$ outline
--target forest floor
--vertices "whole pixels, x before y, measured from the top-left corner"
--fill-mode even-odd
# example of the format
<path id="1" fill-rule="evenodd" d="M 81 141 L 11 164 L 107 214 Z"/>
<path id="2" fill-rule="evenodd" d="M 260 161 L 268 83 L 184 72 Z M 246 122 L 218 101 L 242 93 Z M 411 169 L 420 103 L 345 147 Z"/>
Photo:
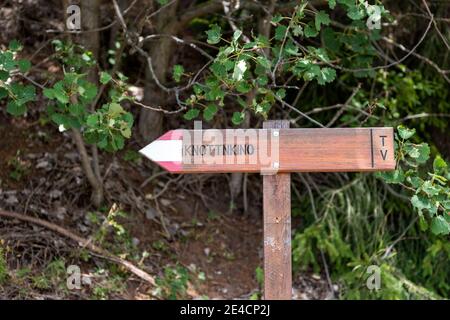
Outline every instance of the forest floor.
<path id="1" fill-rule="evenodd" d="M 60 234 L 43 227 L 13 219 L 0 218 L 0 248 L 6 258 L 7 279 L 0 282 L 0 297 L 8 299 L 28 298 L 33 299 L 96 299 L 101 298 L 124 299 L 184 298 L 193 299 L 256 299 L 261 297 L 262 259 L 262 242 L 261 205 L 250 198 L 252 212 L 244 214 L 238 210 L 229 211 L 228 183 L 225 175 L 215 176 L 171 176 L 138 155 L 139 146 L 136 141 L 130 142 L 125 150 L 112 157 L 113 161 L 103 164 L 106 196 L 105 206 L 96 211 L 89 203 L 89 188 L 83 175 L 78 156 L 68 132 L 62 134 L 42 119 L 28 121 L 0 115 L 0 208 L 48 221 L 99 245 L 110 252 L 133 263 L 157 279 L 157 286 L 152 286 Z M 293 299 L 318 299 L 331 298 L 329 285 L 323 276 L 310 273 L 295 273 Z M 81 290 L 68 290 L 66 285 L 68 276 L 67 269 L 69 265 L 79 266 L 82 276 Z"/>

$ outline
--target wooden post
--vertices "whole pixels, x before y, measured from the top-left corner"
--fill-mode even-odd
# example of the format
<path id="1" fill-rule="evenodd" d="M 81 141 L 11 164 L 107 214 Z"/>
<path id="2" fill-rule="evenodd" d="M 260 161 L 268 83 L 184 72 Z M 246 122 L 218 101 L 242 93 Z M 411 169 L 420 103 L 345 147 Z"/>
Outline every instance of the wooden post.
<path id="1" fill-rule="evenodd" d="M 264 232 L 264 298 L 267 300 L 290 300 L 292 296 L 292 274 L 291 251 L 291 210 L 290 173 L 279 173 L 274 175 L 267 175 L 263 176 L 263 210 Z M 264 121 L 263 128 L 267 129 L 278 128 L 289 128 L 289 121 L 285 120 Z"/>

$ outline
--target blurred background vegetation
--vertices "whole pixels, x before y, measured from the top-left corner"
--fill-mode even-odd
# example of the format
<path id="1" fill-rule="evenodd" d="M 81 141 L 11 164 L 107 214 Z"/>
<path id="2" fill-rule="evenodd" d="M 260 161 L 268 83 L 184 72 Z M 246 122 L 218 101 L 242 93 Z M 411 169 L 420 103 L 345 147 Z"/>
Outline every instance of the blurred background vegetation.
<path id="1" fill-rule="evenodd" d="M 7 298 L 239 298 L 260 298 L 262 289 L 261 180 L 258 175 L 237 174 L 192 176 L 171 176 L 138 155 L 137 150 L 171 128 L 191 128 L 195 119 L 203 120 L 205 128 L 260 127 L 265 119 L 289 119 L 292 127 L 318 127 L 400 126 L 399 151 L 415 159 L 404 159 L 406 169 L 387 175 L 352 173 L 292 174 L 293 243 L 294 293 L 295 298 L 382 299 L 446 299 L 450 297 L 449 187 L 446 163 L 450 157 L 449 121 L 450 117 L 450 2 L 441 0 L 375 1 L 341 0 L 315 1 L 191 0 L 134 0 L 26 1 L 0 0 L 0 47 L 7 76 L 0 81 L 1 129 L 1 162 L 0 208 L 57 224 L 106 250 L 110 259 L 98 258 L 106 254 L 88 246 L 64 245 L 64 238 L 26 224 L 0 216 L 0 294 Z M 87 286 L 75 292 L 66 289 L 66 267 L 71 264 L 82 266 Z M 81 6 L 81 30 L 67 30 L 66 20 L 72 15 L 66 10 L 72 3 Z M 381 289 L 369 290 L 366 284 L 372 264 L 381 269 Z M 414 203 L 413 196 L 429 196 L 424 180 L 439 188 L 428 200 L 440 203 L 435 211 L 423 197 Z M 118 257 L 145 271 L 149 278 L 134 276 Z M 410 149 L 402 149 L 405 140 L 411 141 Z M 12 67 L 5 67 L 9 53 Z M 372 21 L 380 22 L 379 27 L 370 27 Z M 115 120 L 115 127 L 103 119 Z M 105 130 L 111 137 L 102 139 Z"/>

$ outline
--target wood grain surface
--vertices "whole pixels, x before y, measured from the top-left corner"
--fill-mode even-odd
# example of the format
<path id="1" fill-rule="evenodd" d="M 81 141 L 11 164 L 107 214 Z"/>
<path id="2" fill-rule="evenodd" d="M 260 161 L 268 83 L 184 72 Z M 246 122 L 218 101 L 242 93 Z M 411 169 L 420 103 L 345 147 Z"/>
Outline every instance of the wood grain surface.
<path id="1" fill-rule="evenodd" d="M 290 173 L 280 173 L 273 175 L 263 175 L 263 196 L 264 242 L 264 296 L 266 300 L 290 300 L 292 296 L 292 277 L 291 254 L 291 204 Z M 264 128 L 285 128 L 289 127 L 289 121 L 283 121 L 268 121 L 264 122 Z"/>
<path id="2" fill-rule="evenodd" d="M 395 169 L 393 128 L 383 128 L 291 129 L 280 129 L 277 136 L 272 129 L 251 129 L 251 131 L 221 130 L 203 130 L 200 135 L 200 139 L 194 140 L 184 138 L 194 136 L 193 131 L 183 130 L 183 148 L 182 162 L 174 168 L 168 168 L 171 172 L 190 173 L 261 172 L 267 171 L 282 172 L 334 172 L 357 171 L 386 171 Z M 236 146 L 239 154 L 224 154 L 226 146 Z"/>

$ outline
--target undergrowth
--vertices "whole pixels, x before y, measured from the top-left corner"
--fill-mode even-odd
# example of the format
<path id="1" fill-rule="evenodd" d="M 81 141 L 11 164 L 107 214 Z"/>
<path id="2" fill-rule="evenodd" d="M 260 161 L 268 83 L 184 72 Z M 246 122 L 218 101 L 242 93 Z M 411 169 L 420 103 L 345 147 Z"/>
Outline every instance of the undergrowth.
<path id="1" fill-rule="evenodd" d="M 310 210 L 301 210 L 305 224 L 293 236 L 293 261 L 295 272 L 312 268 L 316 273 L 324 269 L 325 264 L 331 272 L 331 279 L 340 285 L 340 298 L 347 299 L 432 299 L 449 296 L 450 270 L 447 265 L 450 257 L 450 245 L 440 237 L 421 231 L 417 221 L 417 214 L 410 208 L 408 199 L 403 199 L 388 192 L 382 181 L 370 175 L 360 174 L 337 188 L 324 190 L 318 197 L 307 197 L 301 200 L 304 206 L 316 208 L 314 213 Z M 380 274 L 380 284 L 378 289 L 369 287 L 370 266 L 375 266 Z M 324 253 L 325 261 L 321 258 L 320 251 Z"/>

